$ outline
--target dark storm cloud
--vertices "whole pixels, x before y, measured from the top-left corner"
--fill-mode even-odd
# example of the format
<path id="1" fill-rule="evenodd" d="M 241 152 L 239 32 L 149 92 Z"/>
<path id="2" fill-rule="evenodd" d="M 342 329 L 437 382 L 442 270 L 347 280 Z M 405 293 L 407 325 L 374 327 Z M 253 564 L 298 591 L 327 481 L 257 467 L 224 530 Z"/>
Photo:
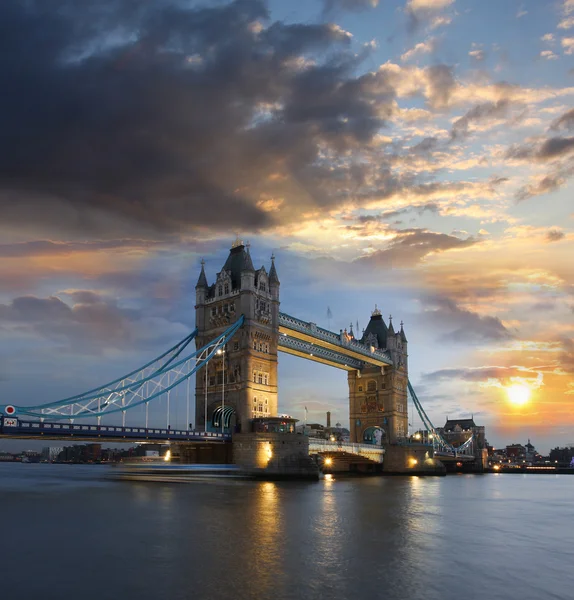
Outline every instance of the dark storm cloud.
<path id="1" fill-rule="evenodd" d="M 557 229 L 551 229 L 546 232 L 545 238 L 547 242 L 554 242 L 562 240 L 565 237 L 565 233 Z"/>
<path id="2" fill-rule="evenodd" d="M 500 100 L 496 102 L 486 102 L 475 106 L 471 109 L 462 117 L 456 120 L 453 125 L 451 132 L 451 139 L 465 138 L 468 134 L 468 131 L 470 123 L 503 117 L 507 114 L 509 106 L 508 100 Z"/>
<path id="3" fill-rule="evenodd" d="M 461 343 L 471 343 L 507 339 L 513 336 L 497 317 L 489 316 L 482 316 L 472 311 L 462 308 L 451 298 L 443 297 L 434 297 L 427 300 L 428 309 L 423 313 L 429 325 L 436 327 L 444 332 L 439 336 L 442 341 Z"/>
<path id="4" fill-rule="evenodd" d="M 278 22 L 264 26 L 268 15 L 264 1 L 242 0 L 214 7 L 189 8 L 175 1 L 138 3 L 130 0 L 85 0 L 80 3 L 62 0 L 6 0 L 0 3 L 0 140 L 0 218 L 19 227 L 41 225 L 56 232 L 81 232 L 100 237 L 116 237 L 137 231 L 147 235 L 204 227 L 258 229 L 277 219 L 257 203 L 265 192 L 286 198 L 286 218 L 295 219 L 300 204 L 323 206 L 343 201 L 322 189 L 327 170 L 319 163 L 320 149 L 328 147 L 336 155 L 371 140 L 390 111 L 395 91 L 379 77 L 353 75 L 359 59 L 347 51 L 350 35 L 330 24 L 289 25 Z M 265 186 L 268 179 L 279 173 L 283 182 Z M 437 82 L 446 77 L 437 71 Z"/>
<path id="5" fill-rule="evenodd" d="M 397 237 L 392 240 L 386 249 L 378 250 L 366 257 L 360 259 L 356 262 L 367 265 L 374 265 L 385 268 L 405 268 L 414 266 L 425 258 L 429 254 L 442 252 L 458 248 L 465 248 L 477 244 L 478 240 L 471 238 L 465 240 L 442 233 L 436 233 L 423 229 L 414 228 L 397 231 Z"/>

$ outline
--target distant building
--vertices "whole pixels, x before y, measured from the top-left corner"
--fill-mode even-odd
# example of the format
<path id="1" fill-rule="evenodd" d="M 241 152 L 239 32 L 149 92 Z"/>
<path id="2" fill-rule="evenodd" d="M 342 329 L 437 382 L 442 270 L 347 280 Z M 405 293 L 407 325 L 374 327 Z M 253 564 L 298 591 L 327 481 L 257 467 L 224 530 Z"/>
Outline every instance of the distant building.
<path id="1" fill-rule="evenodd" d="M 516 443 L 515 444 L 507 445 L 505 451 L 507 458 L 521 458 L 525 456 L 526 452 L 526 447 L 520 444 Z"/>
<path id="2" fill-rule="evenodd" d="M 472 417 L 463 419 L 447 419 L 443 428 L 439 428 L 439 432 L 448 443 L 455 447 L 462 446 L 473 434 L 475 447 L 479 449 L 486 449 L 487 443 L 485 436 L 485 427 L 476 425 Z"/>

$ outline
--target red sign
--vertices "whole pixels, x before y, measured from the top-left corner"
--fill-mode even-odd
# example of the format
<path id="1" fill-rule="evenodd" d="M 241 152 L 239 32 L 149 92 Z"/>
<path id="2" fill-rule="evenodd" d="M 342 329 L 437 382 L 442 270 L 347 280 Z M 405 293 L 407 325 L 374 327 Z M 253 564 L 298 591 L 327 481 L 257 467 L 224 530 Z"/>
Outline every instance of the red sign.
<path id="1" fill-rule="evenodd" d="M 4 410 L 5 414 L 9 415 L 13 415 L 16 413 L 16 409 L 15 407 L 11 405 L 7 405 Z"/>

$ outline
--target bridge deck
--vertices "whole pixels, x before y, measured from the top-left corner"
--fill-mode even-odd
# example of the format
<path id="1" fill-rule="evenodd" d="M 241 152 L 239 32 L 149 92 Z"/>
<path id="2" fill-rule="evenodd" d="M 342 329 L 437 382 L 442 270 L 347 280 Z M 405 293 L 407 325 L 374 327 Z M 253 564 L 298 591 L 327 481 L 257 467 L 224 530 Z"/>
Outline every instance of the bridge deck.
<path id="1" fill-rule="evenodd" d="M 346 339 L 340 335 L 322 328 L 313 323 L 303 321 L 284 313 L 279 313 L 279 326 L 280 338 L 279 343 L 283 351 L 346 370 L 360 369 L 365 364 L 375 365 L 383 367 L 393 364 L 391 359 L 384 351 L 367 346 L 355 340 Z"/>
<path id="2" fill-rule="evenodd" d="M 0 426 L 0 438 L 43 439 L 48 439 L 52 440 L 63 439 L 102 442 L 108 441 L 141 442 L 204 441 L 221 443 L 231 441 L 231 435 L 219 433 L 188 430 L 175 430 L 164 428 L 125 427 L 117 426 L 58 423 L 34 421 L 22 421 L 18 419 L 5 419 Z M 16 424 L 7 426 L 7 422 Z"/>

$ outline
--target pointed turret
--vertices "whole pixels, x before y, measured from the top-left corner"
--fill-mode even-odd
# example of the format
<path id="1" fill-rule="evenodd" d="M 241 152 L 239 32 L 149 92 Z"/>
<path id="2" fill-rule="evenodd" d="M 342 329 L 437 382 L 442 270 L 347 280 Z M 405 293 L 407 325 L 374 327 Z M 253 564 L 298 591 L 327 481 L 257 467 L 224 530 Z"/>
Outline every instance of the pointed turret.
<path id="1" fill-rule="evenodd" d="M 393 328 L 392 319 L 392 315 L 390 315 L 389 318 L 388 337 L 389 336 L 395 335 L 394 326 Z"/>
<path id="2" fill-rule="evenodd" d="M 199 288 L 209 288 L 204 268 L 205 262 L 202 258 L 201 265 L 201 271 L 196 285 L 196 289 Z"/>
<path id="3" fill-rule="evenodd" d="M 270 283 L 274 284 L 278 284 L 280 283 L 278 277 L 275 265 L 275 256 L 273 253 L 271 256 L 272 265 L 269 274 L 269 279 Z"/>
<path id="4" fill-rule="evenodd" d="M 387 328 L 385 324 L 380 311 L 375 304 L 375 309 L 372 313 L 371 318 L 366 328 L 363 333 L 361 340 L 362 343 L 368 343 L 369 336 L 372 336 L 377 343 L 376 347 L 383 349 L 386 348 L 387 334 Z"/>
<path id="5" fill-rule="evenodd" d="M 404 330 L 403 325 L 403 321 L 401 321 L 401 323 L 400 336 L 403 343 L 407 343 L 407 339 Z"/>

